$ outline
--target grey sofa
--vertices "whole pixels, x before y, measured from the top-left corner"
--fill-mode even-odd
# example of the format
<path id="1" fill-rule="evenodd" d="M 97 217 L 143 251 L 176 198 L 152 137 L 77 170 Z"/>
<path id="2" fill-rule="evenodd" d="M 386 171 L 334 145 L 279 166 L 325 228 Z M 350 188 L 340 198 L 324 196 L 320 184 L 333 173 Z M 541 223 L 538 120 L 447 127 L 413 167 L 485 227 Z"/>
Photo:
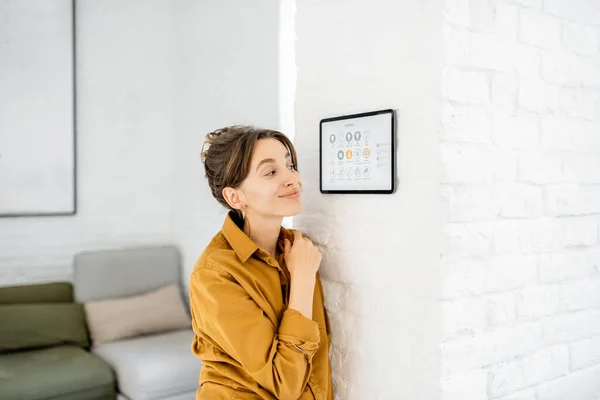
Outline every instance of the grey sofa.
<path id="1" fill-rule="evenodd" d="M 92 346 L 91 351 L 110 365 L 115 371 L 119 400 L 194 400 L 202 362 L 191 353 L 191 344 L 194 333 L 191 329 L 143 336 Z M 115 250 L 85 252 L 76 255 L 74 259 L 75 300 L 81 303 L 94 300 L 125 297 L 141 294 L 171 283 L 175 283 L 181 286 L 182 272 L 180 252 L 173 245 Z M 183 298 L 188 305 L 188 294 L 182 292 Z"/>

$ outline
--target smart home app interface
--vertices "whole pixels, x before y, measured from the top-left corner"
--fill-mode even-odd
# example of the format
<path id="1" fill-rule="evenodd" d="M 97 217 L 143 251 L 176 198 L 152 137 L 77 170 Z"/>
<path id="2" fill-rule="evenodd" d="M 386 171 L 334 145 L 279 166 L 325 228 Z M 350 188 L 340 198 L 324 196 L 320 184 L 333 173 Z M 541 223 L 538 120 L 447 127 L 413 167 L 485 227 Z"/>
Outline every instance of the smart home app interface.
<path id="1" fill-rule="evenodd" d="M 322 190 L 391 190 L 391 150 L 391 121 L 392 117 L 391 113 L 326 122 L 322 123 L 322 170 Z"/>

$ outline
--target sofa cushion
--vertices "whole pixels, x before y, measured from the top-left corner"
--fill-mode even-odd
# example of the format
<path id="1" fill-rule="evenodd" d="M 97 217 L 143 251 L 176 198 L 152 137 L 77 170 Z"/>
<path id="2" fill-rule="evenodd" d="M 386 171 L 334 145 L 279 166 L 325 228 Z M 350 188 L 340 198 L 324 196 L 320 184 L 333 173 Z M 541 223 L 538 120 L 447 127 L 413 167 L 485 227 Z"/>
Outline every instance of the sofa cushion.
<path id="1" fill-rule="evenodd" d="M 161 400 L 192 400 L 196 398 L 196 389 L 193 390 L 188 392 L 182 393 L 177 394 L 172 396 L 162 398 Z M 131 400 L 123 394 L 118 392 L 117 396 L 117 400 Z"/>
<path id="2" fill-rule="evenodd" d="M 54 283 L 34 284 L 31 285 L 15 286 L 4 287 L 0 288 L 0 304 L 15 304 L 38 303 L 68 303 L 73 302 L 73 287 L 71 283 L 67 282 L 58 282 Z"/>
<path id="3" fill-rule="evenodd" d="M 50 399 L 73 400 L 112 399 L 116 397 L 113 373 L 108 365 L 98 357 L 76 346 L 58 346 L 54 347 L 0 355 L 0 399 L 22 399 L 33 400 Z"/>
<path id="4" fill-rule="evenodd" d="M 0 353 L 10 351 L 64 344 L 73 344 L 83 347 L 89 347 L 89 342 L 82 304 L 72 303 L 49 303 L 47 304 L 26 304 L 0 305 Z"/>
<path id="5" fill-rule="evenodd" d="M 192 392 L 197 389 L 201 364 L 200 360 L 194 356 L 191 350 L 191 344 L 194 334 L 192 330 L 184 330 L 124 340 L 92 347 L 92 352 L 105 360 L 116 372 L 119 391 L 130 399 L 141 400 L 159 399 L 187 392 Z"/>
<path id="6" fill-rule="evenodd" d="M 86 318 L 92 341 L 96 345 L 135 336 L 182 329 L 191 327 L 191 320 L 185 308 L 179 287 L 175 284 L 171 284 L 141 295 L 122 298 L 93 301 L 85 303 Z"/>

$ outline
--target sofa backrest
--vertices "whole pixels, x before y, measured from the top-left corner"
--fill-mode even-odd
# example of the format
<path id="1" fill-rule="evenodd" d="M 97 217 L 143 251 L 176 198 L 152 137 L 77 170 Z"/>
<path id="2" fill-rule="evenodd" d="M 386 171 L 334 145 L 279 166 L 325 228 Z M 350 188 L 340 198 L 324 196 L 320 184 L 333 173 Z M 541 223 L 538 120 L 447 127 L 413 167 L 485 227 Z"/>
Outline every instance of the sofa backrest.
<path id="1" fill-rule="evenodd" d="M 45 283 L 26 285 L 21 285 L 5 287 L 0 287 L 0 304 L 20 304 L 43 303 L 64 303 L 73 302 L 73 285 L 69 282 L 53 282 L 51 283 Z"/>
<path id="2" fill-rule="evenodd" d="M 71 283 L 67 282 L 48 283 L 5 287 L 0 288 L 0 353 L 52 346 L 70 344 L 85 347 L 89 347 L 89 338 L 86 326 L 83 305 L 73 302 L 73 288 Z"/>
<path id="3" fill-rule="evenodd" d="M 76 301 L 81 302 L 138 295 L 169 284 L 174 283 L 181 286 L 181 258 L 179 250 L 175 246 L 168 245 L 164 246 L 156 246 L 129 248 L 113 250 L 90 251 L 77 254 L 74 258 L 74 277 L 75 297 Z"/>

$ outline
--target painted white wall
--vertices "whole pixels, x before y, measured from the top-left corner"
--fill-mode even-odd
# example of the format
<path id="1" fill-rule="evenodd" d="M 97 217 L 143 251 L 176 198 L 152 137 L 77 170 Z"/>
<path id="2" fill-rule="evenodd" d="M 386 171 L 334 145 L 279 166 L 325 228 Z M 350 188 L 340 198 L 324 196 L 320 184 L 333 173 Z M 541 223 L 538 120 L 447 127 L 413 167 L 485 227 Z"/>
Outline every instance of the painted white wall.
<path id="1" fill-rule="evenodd" d="M 250 124 L 270 128 L 277 128 L 279 123 L 278 86 L 279 53 L 278 49 L 279 27 L 279 5 L 269 0 L 251 1 L 236 0 L 224 2 L 181 1 L 172 3 L 177 20 L 174 33 L 175 69 L 175 81 L 173 169 L 173 179 L 171 184 L 172 224 L 173 239 L 183 251 L 184 279 L 186 284 L 195 262 L 210 240 L 220 230 L 227 211 L 213 198 L 204 175 L 204 167 L 200 160 L 201 148 L 207 133 L 221 127 L 236 124 Z"/>
<path id="2" fill-rule="evenodd" d="M 448 248 L 443 261 L 443 302 L 442 385 L 443 399 L 568 400 L 598 399 L 600 392 L 600 259 L 599 229 L 600 209 L 600 6 L 584 1 L 480 1 L 459 0 L 447 2 L 444 24 L 445 67 L 443 84 L 443 138 L 441 146 L 444 168 L 443 188 L 448 222 L 444 228 Z"/>
<path id="3" fill-rule="evenodd" d="M 73 253 L 83 250 L 150 243 L 163 243 L 171 240 L 171 192 L 173 145 L 173 61 L 171 1 L 159 1 L 77 0 L 77 36 L 78 122 L 77 128 L 78 188 L 78 211 L 73 217 L 0 218 L 0 285 L 70 279 Z"/>
<path id="4" fill-rule="evenodd" d="M 71 258 L 78 251 L 144 244 L 173 243 L 179 245 L 183 253 L 184 283 L 201 251 L 221 226 L 226 211 L 211 197 L 200 160 L 200 150 L 206 133 L 223 126 L 234 124 L 252 124 L 277 129 L 279 122 L 279 75 L 279 56 L 279 7 L 277 3 L 266 1 L 195 2 L 189 1 L 170 2 L 165 0 L 95 1 L 77 1 L 78 157 L 78 211 L 74 217 L 0 218 L 0 285 L 72 279 Z"/>
<path id="5" fill-rule="evenodd" d="M 300 170 L 305 184 L 304 199 L 305 211 L 294 220 L 294 226 L 306 232 L 319 243 L 324 254 L 321 272 L 333 333 L 332 359 L 337 396 L 341 399 L 439 399 L 439 343 L 441 339 L 440 294 L 440 261 L 443 222 L 439 184 L 442 174 L 439 146 L 441 111 L 440 91 L 442 70 L 442 0 L 416 0 L 397 2 L 382 0 L 346 2 L 297 0 L 296 29 L 297 34 L 296 59 L 298 70 L 295 111 L 296 137 Z M 385 108 L 397 109 L 398 150 L 398 191 L 392 195 L 323 195 L 319 193 L 318 149 L 319 122 L 322 118 Z"/>

